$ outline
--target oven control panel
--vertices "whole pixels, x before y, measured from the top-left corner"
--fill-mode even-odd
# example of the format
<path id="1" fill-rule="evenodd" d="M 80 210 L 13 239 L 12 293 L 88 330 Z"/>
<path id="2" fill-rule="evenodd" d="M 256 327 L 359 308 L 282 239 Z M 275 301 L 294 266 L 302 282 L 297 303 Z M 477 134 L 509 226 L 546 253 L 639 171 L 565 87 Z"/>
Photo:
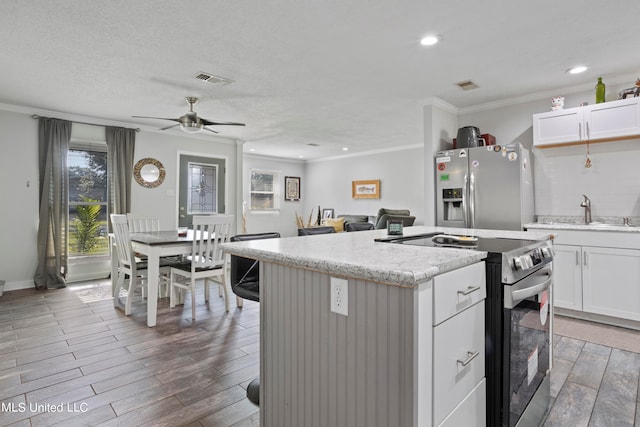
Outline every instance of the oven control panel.
<path id="1" fill-rule="evenodd" d="M 508 284 L 512 284 L 539 269 L 543 266 L 551 262 L 554 255 L 550 241 L 536 243 L 536 246 L 530 246 L 520 251 L 503 254 L 502 263 L 503 283 Z"/>
<path id="2" fill-rule="evenodd" d="M 545 260 L 552 258 L 553 254 L 552 248 L 547 246 L 542 246 L 544 247 L 535 248 L 526 254 L 513 257 L 513 269 L 517 271 L 523 271 L 528 270 L 541 263 Z"/>

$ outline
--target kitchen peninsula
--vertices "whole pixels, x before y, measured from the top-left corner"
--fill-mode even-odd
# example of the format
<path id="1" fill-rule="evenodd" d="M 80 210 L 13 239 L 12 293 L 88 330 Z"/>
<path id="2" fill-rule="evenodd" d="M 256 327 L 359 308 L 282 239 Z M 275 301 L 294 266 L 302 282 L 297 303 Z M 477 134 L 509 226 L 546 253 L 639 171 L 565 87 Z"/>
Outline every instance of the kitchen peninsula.
<path id="1" fill-rule="evenodd" d="M 260 426 L 423 426 L 484 425 L 486 393 L 484 374 L 484 299 L 486 294 L 484 261 L 487 252 L 448 248 L 435 248 L 379 243 L 373 239 L 386 237 L 386 230 L 368 231 L 240 242 L 223 245 L 226 252 L 260 260 L 261 297 L 261 355 Z M 419 226 L 404 228 L 404 236 L 441 232 L 503 238 L 548 240 L 548 233 L 461 229 Z M 346 308 L 346 315 L 335 313 Z"/>

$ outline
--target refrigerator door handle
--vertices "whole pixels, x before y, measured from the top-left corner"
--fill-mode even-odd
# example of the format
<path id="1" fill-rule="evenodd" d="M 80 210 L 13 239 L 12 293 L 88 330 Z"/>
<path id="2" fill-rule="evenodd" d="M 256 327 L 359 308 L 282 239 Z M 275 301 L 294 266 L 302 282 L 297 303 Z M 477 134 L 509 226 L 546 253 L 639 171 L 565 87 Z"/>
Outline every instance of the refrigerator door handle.
<path id="1" fill-rule="evenodd" d="M 466 172 L 463 178 L 462 205 L 464 225 L 465 229 L 469 227 L 468 201 L 468 175 Z"/>
<path id="2" fill-rule="evenodd" d="M 468 228 L 475 228 L 475 178 L 473 172 L 471 172 L 469 182 L 469 217 Z"/>

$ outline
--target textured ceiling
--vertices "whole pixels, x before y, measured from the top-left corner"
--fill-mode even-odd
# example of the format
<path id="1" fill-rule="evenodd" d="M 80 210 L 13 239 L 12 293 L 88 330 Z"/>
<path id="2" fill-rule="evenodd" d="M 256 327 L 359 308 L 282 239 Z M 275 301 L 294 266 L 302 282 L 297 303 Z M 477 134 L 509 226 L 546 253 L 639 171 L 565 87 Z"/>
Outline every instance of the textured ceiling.
<path id="1" fill-rule="evenodd" d="M 150 119 L 133 119 L 131 115 L 178 117 L 188 111 L 184 96 L 197 96 L 202 100 L 194 107 L 200 116 L 211 120 L 243 122 L 246 128 L 217 127 L 220 136 L 246 140 L 245 151 L 285 157 L 310 159 L 344 154 L 341 147 L 349 147 L 351 152 L 423 143 L 422 105 L 433 96 L 461 109 L 533 93 L 548 94 L 560 88 L 590 88 L 600 74 L 609 82 L 633 81 L 639 74 L 637 1 L 545 0 L 533 2 L 512 1 L 346 0 L 306 1 L 264 0 L 243 1 L 85 0 L 1 0 L 0 9 L 0 103 L 98 118 L 153 130 L 172 123 Z M 202 71 L 229 78 L 235 83 L 219 87 L 193 78 Z M 429 48 L 418 45 L 419 39 L 429 31 L 441 35 L 441 43 Z M 577 63 L 592 67 L 583 75 L 571 76 L 564 71 Z M 471 78 L 481 88 L 465 92 L 454 84 Z"/>

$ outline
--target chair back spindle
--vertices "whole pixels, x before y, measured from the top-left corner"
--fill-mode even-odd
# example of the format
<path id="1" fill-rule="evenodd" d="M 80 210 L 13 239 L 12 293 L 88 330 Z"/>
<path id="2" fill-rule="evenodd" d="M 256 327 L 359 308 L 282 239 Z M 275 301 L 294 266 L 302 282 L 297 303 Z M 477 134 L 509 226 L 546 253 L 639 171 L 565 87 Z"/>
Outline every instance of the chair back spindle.
<path id="1" fill-rule="evenodd" d="M 209 216 L 193 216 L 193 224 L 194 236 L 192 250 L 192 271 L 215 268 L 223 265 L 224 259 L 224 255 L 220 245 L 229 241 L 233 217 L 228 215 L 213 215 Z"/>
<path id="2" fill-rule="evenodd" d="M 118 259 L 120 267 L 130 268 L 135 269 L 135 260 L 129 234 L 129 230 L 127 216 L 123 214 L 111 214 L 110 216 L 112 224 Z"/>
<path id="3" fill-rule="evenodd" d="M 127 218 L 129 226 L 129 230 L 134 233 L 143 232 L 151 232 L 160 231 L 160 223 L 159 218 L 153 217 L 147 217 L 139 214 L 127 213 Z"/>

